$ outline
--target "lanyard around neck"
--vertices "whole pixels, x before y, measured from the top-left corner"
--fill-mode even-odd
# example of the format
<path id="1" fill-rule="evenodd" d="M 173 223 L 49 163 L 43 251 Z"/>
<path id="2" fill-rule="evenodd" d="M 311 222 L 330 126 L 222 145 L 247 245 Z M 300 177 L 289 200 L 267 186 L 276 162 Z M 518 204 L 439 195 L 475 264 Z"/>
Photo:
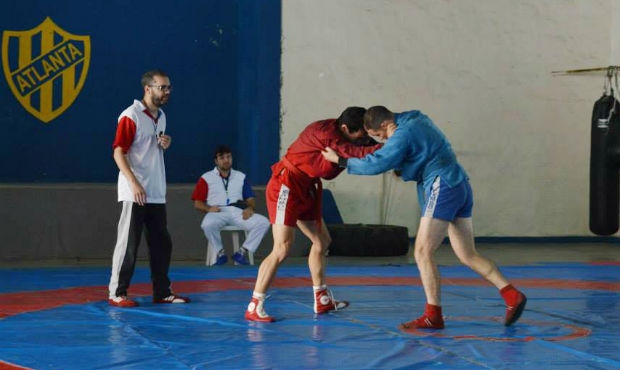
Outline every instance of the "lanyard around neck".
<path id="1" fill-rule="evenodd" d="M 222 181 L 225 190 L 226 196 L 226 204 L 227 206 L 230 202 L 228 191 L 228 187 L 230 178 L 231 176 L 231 172 L 229 172 L 227 177 L 223 177 L 220 173 L 220 177 Z"/>

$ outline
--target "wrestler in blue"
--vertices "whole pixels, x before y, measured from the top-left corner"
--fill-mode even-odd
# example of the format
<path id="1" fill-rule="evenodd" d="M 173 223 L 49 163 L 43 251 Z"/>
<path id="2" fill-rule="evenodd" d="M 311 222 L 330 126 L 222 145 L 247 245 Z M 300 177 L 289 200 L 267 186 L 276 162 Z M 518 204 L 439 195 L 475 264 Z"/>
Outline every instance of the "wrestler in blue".
<path id="1" fill-rule="evenodd" d="M 459 260 L 497 288 L 506 304 L 504 325 L 509 326 L 516 322 L 522 314 L 527 300 L 525 295 L 511 284 L 503 275 L 494 263 L 477 252 L 474 240 L 472 213 L 473 205 L 473 194 L 466 171 L 459 163 L 448 139 L 428 116 L 417 110 L 395 114 L 383 106 L 376 106 L 368 109 L 364 116 L 364 128 L 376 141 L 384 143 L 382 148 L 362 158 L 345 158 L 331 148 L 325 148 L 323 154 L 326 159 L 346 169 L 349 174 L 364 175 L 375 175 L 394 169 L 404 181 L 417 181 L 418 198 L 422 212 L 415 240 L 414 253 L 426 297 L 425 311 L 420 317 L 400 325 L 401 329 L 443 329 L 445 324 L 441 306 L 440 291 L 440 275 L 433 255 L 447 234 L 453 250 Z"/>

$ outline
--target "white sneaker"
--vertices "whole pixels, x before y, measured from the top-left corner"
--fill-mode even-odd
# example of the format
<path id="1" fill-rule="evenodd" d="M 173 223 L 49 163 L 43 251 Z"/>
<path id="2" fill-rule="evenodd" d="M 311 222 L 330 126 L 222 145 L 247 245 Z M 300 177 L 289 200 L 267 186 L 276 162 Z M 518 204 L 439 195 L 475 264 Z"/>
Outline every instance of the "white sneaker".
<path id="1" fill-rule="evenodd" d="M 161 304 L 164 303 L 189 303 L 190 299 L 186 297 L 183 297 L 173 294 L 169 296 L 164 298 L 157 299 L 153 298 L 153 303 Z"/>

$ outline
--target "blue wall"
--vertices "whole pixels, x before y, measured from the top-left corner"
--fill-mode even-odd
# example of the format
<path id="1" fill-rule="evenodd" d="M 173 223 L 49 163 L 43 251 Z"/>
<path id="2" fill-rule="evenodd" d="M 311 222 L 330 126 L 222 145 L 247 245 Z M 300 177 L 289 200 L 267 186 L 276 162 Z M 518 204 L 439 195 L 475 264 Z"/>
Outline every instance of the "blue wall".
<path id="1" fill-rule="evenodd" d="M 118 172 L 112 158 L 112 145 L 118 114 L 135 100 L 143 97 L 139 78 L 147 69 L 160 68 L 169 73 L 174 89 L 170 102 L 164 108 L 168 117 L 168 132 L 173 138 L 173 145 L 166 155 L 168 182 L 194 182 L 204 171 L 213 167 L 213 150 L 217 144 L 228 144 L 234 149 L 235 167 L 247 173 L 254 185 L 266 184 L 270 174 L 269 166 L 279 157 L 279 112 L 281 9 L 280 1 L 231 0 L 141 1 L 14 0 L 0 5 L 0 31 L 25 31 L 36 27 L 48 17 L 61 29 L 72 34 L 90 36 L 90 62 L 83 87 L 71 105 L 55 119 L 45 123 L 31 114 L 18 101 L 4 75 L 0 80 L 0 124 L 3 140 L 0 150 L 0 182 L 115 182 Z M 17 57 L 15 42 L 1 44 L 6 51 L 11 71 L 15 69 Z M 61 90 L 56 85 L 53 91 L 56 105 Z M 33 58 L 39 56 L 33 45 Z"/>

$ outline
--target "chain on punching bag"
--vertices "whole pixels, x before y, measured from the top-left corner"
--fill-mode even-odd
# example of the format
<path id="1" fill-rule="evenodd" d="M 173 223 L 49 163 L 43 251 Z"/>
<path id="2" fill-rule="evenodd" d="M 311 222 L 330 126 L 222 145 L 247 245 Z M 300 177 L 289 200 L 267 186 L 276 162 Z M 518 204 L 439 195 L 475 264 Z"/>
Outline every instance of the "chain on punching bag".
<path id="1" fill-rule="evenodd" d="M 617 232 L 619 228 L 620 200 L 620 155 L 620 103 L 614 97 L 614 92 L 611 88 L 611 94 L 605 94 L 595 102 L 592 116 L 591 139 L 590 174 L 590 230 L 596 235 L 611 235 Z"/>

